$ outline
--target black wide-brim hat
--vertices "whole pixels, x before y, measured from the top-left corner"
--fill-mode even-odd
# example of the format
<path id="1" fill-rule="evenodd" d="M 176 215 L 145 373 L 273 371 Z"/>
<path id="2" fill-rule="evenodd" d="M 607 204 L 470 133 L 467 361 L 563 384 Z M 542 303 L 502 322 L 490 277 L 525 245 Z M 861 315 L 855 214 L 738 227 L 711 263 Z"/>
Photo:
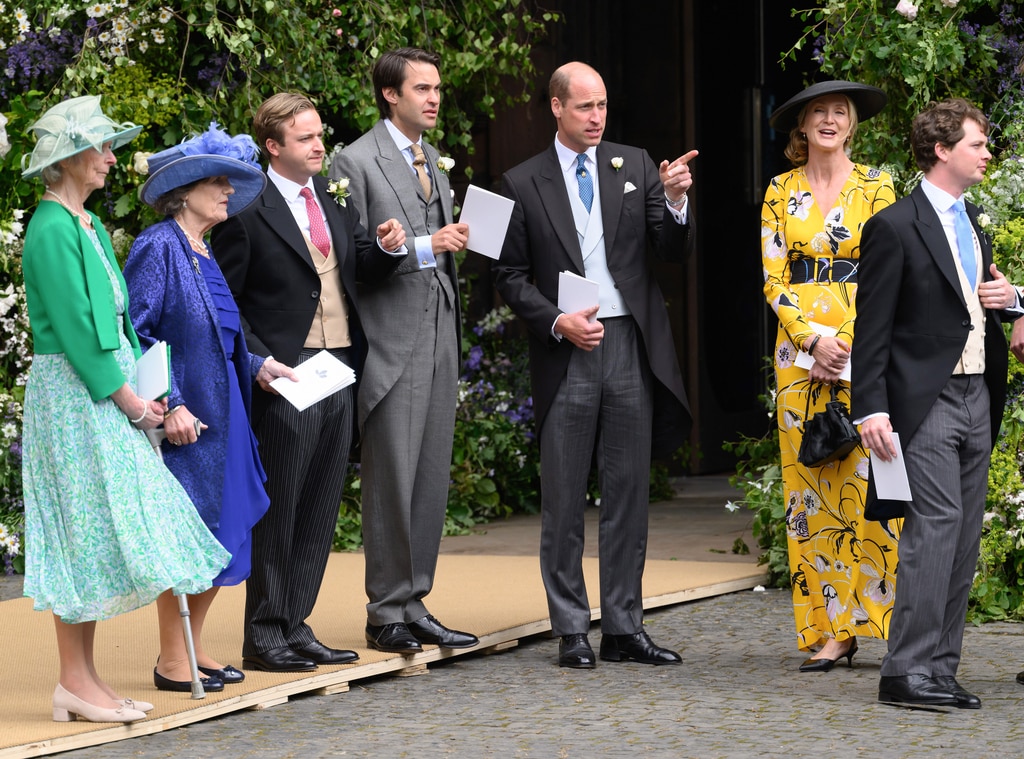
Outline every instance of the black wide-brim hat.
<path id="1" fill-rule="evenodd" d="M 878 87 L 840 80 L 828 80 L 811 85 L 774 110 L 769 121 L 771 128 L 780 131 L 788 132 L 797 125 L 796 119 L 803 106 L 815 99 L 829 95 L 845 95 L 852 101 L 856 109 L 858 121 L 864 121 L 879 113 L 887 103 L 887 95 Z"/>

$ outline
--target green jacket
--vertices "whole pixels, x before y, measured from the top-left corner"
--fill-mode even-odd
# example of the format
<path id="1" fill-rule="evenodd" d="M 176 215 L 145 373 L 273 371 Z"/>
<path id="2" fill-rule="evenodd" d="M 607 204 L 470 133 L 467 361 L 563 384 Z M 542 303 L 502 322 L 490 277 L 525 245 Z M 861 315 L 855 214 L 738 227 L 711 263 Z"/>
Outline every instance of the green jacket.
<path id="1" fill-rule="evenodd" d="M 118 322 L 110 279 L 86 231 L 72 215 L 56 202 L 41 202 L 33 213 L 25 234 L 23 256 L 23 265 L 28 309 L 35 354 L 64 354 L 88 388 L 93 400 L 105 399 L 127 382 L 114 354 L 119 345 Z M 136 358 L 141 355 L 138 339 L 127 315 L 128 294 L 108 235 L 97 217 L 91 213 L 95 230 L 125 298 L 124 333 L 135 351 Z"/>

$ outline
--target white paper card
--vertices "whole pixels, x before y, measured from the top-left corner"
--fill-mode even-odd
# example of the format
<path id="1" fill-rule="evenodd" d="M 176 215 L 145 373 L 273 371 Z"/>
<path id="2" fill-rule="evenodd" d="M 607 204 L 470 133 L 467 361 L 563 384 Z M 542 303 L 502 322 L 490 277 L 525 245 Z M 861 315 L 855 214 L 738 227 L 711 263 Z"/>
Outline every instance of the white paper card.
<path id="1" fill-rule="evenodd" d="M 515 202 L 505 197 L 469 184 L 460 215 L 459 221 L 468 225 L 469 233 L 466 248 L 496 260 L 500 257 Z"/>
<path id="2" fill-rule="evenodd" d="M 870 457 L 870 465 L 873 475 L 877 496 L 880 499 L 903 501 L 911 501 L 912 497 L 898 432 L 892 432 L 892 438 L 897 451 L 896 455 L 891 461 L 885 462 L 873 456 Z"/>
<path id="3" fill-rule="evenodd" d="M 270 383 L 274 389 L 301 412 L 313 404 L 355 382 L 355 372 L 324 349 L 308 360 L 294 367 L 294 371 L 300 380 L 294 382 L 286 377 L 279 377 Z"/>
<path id="4" fill-rule="evenodd" d="M 802 349 L 799 350 L 794 363 L 799 367 L 808 370 L 812 367 L 815 362 L 815 358 Z M 823 337 L 835 337 L 837 333 L 836 329 L 831 327 L 813 322 L 807 323 L 813 328 L 815 332 Z M 851 370 L 852 362 L 848 360 L 843 370 L 840 375 L 840 379 L 850 383 L 851 380 Z"/>
<path id="5" fill-rule="evenodd" d="M 599 284 L 569 271 L 561 271 L 559 275 L 558 298 L 557 306 L 563 312 L 568 314 L 595 307 L 599 305 Z M 597 319 L 596 312 L 588 321 L 593 322 Z"/>
<path id="6" fill-rule="evenodd" d="M 137 395 L 146 400 L 159 400 L 169 393 L 171 384 L 170 367 L 170 346 L 164 341 L 156 341 L 143 355 L 136 363 L 136 379 Z"/>

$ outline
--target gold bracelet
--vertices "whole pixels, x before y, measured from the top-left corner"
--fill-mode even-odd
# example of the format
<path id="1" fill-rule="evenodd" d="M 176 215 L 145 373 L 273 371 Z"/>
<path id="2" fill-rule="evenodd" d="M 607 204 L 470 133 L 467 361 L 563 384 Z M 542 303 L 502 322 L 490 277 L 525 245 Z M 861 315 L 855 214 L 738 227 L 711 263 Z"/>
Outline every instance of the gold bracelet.
<path id="1" fill-rule="evenodd" d="M 163 416 L 165 420 L 172 415 L 181 408 L 183 407 L 183 403 L 178 405 L 173 407 L 164 412 Z"/>

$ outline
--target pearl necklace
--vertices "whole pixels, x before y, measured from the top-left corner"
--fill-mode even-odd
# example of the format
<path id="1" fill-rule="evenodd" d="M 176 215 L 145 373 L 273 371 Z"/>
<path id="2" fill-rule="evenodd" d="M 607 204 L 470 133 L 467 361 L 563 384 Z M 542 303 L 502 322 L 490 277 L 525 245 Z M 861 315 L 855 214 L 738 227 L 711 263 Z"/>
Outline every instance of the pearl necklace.
<path id="1" fill-rule="evenodd" d="M 194 251 L 207 258 L 210 256 L 204 243 L 196 239 L 187 231 L 179 218 L 175 217 L 174 219 L 176 223 L 182 231 L 193 248 Z"/>
<path id="2" fill-rule="evenodd" d="M 53 196 L 61 206 L 65 208 L 70 213 L 81 221 L 88 227 L 92 227 L 92 218 L 83 212 L 76 211 L 58 194 L 49 187 L 45 190 L 44 195 L 49 194 Z"/>

